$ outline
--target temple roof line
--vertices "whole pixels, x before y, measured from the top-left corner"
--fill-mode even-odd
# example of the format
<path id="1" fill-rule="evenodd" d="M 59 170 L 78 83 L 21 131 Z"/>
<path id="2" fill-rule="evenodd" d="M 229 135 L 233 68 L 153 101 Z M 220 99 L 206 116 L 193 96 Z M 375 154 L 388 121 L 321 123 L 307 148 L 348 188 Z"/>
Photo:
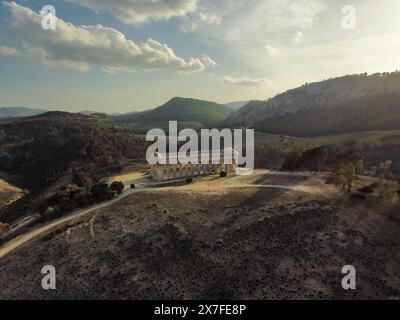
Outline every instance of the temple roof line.
<path id="1" fill-rule="evenodd" d="M 156 158 L 163 159 L 169 159 L 178 158 L 180 154 L 182 156 L 188 158 L 208 157 L 213 156 L 223 156 L 227 153 L 232 153 L 232 155 L 239 155 L 239 152 L 232 148 L 224 148 L 226 149 L 217 150 L 205 151 L 201 151 L 181 152 L 179 151 L 175 153 L 156 153 Z"/>

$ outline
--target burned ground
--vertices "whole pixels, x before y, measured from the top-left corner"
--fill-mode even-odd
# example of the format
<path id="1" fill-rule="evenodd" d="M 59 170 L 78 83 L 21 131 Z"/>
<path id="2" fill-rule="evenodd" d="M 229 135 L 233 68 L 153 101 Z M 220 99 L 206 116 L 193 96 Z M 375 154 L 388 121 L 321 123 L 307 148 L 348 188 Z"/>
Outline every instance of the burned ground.
<path id="1" fill-rule="evenodd" d="M 110 206 L 59 228 L 0 259 L 0 298 L 126 299 L 323 299 L 400 298 L 400 221 L 367 201 L 354 203 L 336 196 L 326 197 L 294 191 L 260 188 L 249 188 L 196 191 L 180 188 L 172 190 L 161 190 L 133 195 Z M 47 292 L 41 288 L 41 267 L 49 264 L 55 266 L 57 271 L 57 290 Z M 357 290 L 344 291 L 341 286 L 343 265 L 354 265 L 357 271 Z M 303 183 L 308 177 L 294 178 L 292 184 Z M 270 183 L 272 178 L 266 177 L 256 182 Z"/>

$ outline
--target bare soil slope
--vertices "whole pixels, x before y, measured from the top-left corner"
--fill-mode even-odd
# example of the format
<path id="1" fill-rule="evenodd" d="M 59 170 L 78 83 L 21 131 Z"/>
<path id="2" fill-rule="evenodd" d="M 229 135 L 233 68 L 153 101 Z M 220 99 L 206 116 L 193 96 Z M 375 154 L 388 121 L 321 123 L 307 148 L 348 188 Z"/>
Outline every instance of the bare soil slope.
<path id="1" fill-rule="evenodd" d="M 1 179 L 0 180 L 0 209 L 4 207 L 10 203 L 20 198 L 22 194 L 22 190 L 16 187 Z"/>

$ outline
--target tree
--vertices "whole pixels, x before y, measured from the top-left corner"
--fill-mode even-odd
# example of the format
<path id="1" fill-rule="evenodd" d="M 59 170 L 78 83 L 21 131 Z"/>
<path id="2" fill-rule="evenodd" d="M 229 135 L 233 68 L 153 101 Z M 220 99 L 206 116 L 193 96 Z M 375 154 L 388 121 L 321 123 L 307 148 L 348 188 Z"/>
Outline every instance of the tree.
<path id="1" fill-rule="evenodd" d="M 111 198 L 111 194 L 109 193 L 112 193 L 109 188 L 109 185 L 104 183 L 100 183 L 93 186 L 91 190 L 92 195 L 95 201 L 98 203 L 108 200 Z"/>
<path id="2" fill-rule="evenodd" d="M 121 182 L 120 181 L 116 181 L 112 183 L 111 182 L 110 189 L 110 190 L 115 191 L 119 194 L 121 194 L 124 189 L 125 185 Z"/>
<path id="3" fill-rule="evenodd" d="M 281 170 L 284 171 L 292 171 L 301 170 L 302 159 L 302 155 L 300 153 L 296 152 L 292 152 L 286 157 L 284 162 L 281 167 Z"/>
<path id="4" fill-rule="evenodd" d="M 83 171 L 79 171 L 74 174 L 72 181 L 74 183 L 80 187 L 85 188 L 85 190 L 88 194 L 89 193 L 93 185 L 93 180 L 92 178 L 87 172 Z"/>
<path id="5" fill-rule="evenodd" d="M 381 163 L 380 164 L 377 170 L 376 175 L 382 180 L 386 178 L 389 173 L 392 166 L 392 161 L 390 160 L 388 160 Z"/>
<path id="6" fill-rule="evenodd" d="M 303 152 L 303 163 L 306 168 L 311 171 L 317 171 L 319 172 L 325 167 L 327 159 L 328 154 L 328 150 L 324 146 L 320 146 L 315 148 L 307 149 Z"/>
<path id="7" fill-rule="evenodd" d="M 6 135 L 4 131 L 5 130 L 0 130 L 0 143 L 4 141 L 6 139 Z"/>
<path id="8" fill-rule="evenodd" d="M 350 164 L 354 166 L 358 172 L 362 173 L 364 169 L 364 161 L 363 156 L 360 150 L 350 149 L 345 150 L 341 150 L 337 148 L 333 148 L 330 153 L 328 163 L 329 167 L 336 171 L 340 169 L 343 164 Z"/>
<path id="9" fill-rule="evenodd" d="M 340 186 L 341 186 L 343 190 L 350 193 L 352 190 L 353 184 L 357 177 L 356 176 L 356 170 L 354 165 L 349 163 L 347 164 L 342 164 L 339 169 L 337 173 L 337 181 Z"/>

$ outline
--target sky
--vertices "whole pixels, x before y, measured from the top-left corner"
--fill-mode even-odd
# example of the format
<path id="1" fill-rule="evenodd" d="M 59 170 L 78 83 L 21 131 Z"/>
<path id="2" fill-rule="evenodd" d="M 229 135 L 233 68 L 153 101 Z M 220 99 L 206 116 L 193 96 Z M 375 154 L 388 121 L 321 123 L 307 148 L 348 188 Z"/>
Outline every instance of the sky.
<path id="1" fill-rule="evenodd" d="M 394 0 L 213 0 L 23 0 L 19 1 L 1 1 L 0 6 L 0 107 L 31 107 L 75 112 L 85 110 L 113 113 L 139 111 L 158 106 L 175 96 L 196 98 L 222 103 L 247 100 L 265 100 L 281 92 L 307 83 L 344 75 L 358 73 L 390 72 L 400 69 L 400 0 Z M 55 7 L 55 18 L 42 10 L 46 4 Z M 55 29 L 49 28 L 54 21 Z"/>

